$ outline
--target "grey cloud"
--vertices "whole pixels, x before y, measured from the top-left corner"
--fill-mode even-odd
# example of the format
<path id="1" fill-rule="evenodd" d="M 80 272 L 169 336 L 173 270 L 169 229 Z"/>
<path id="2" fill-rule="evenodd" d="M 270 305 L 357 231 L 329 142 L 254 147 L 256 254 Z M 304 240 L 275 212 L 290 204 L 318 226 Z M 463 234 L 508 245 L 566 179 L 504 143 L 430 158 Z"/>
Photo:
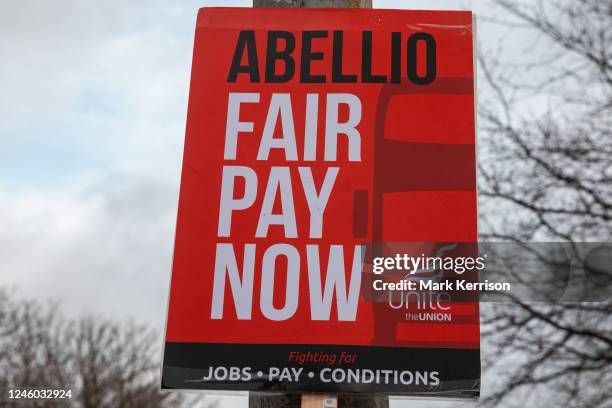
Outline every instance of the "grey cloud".
<path id="1" fill-rule="evenodd" d="M 17 285 L 21 294 L 38 298 L 52 298 L 60 301 L 69 313 L 101 313 L 115 317 L 132 316 L 141 321 L 147 321 L 161 329 L 165 320 L 165 309 L 171 262 L 171 255 L 176 213 L 177 190 L 175 185 L 141 176 L 125 174 L 113 174 L 85 188 L 59 195 L 38 193 L 11 200 L 2 210 L 13 217 L 3 222 L 9 229 L 2 229 L 0 255 L 3 261 L 3 278 L 0 283 Z"/>

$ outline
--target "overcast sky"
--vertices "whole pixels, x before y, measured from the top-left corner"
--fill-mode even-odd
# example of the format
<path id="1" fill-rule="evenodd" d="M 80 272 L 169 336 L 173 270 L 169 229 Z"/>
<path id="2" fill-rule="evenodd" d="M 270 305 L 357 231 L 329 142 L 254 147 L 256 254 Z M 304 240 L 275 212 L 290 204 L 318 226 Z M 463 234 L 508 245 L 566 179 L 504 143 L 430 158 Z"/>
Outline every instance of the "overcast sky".
<path id="1" fill-rule="evenodd" d="M 68 313 L 101 313 L 114 318 L 133 317 L 162 329 L 165 319 L 183 144 L 195 18 L 198 7 L 217 5 L 250 6 L 250 1 L 143 1 L 125 0 L 89 2 L 74 0 L 16 0 L 4 3 L 0 19 L 0 91 L 0 285 L 14 285 L 23 296 L 59 300 Z M 483 1 L 452 0 L 408 1 L 375 1 L 373 6 L 384 8 L 474 9 L 485 8 Z M 481 24 L 480 35 L 491 36 L 497 34 Z"/>

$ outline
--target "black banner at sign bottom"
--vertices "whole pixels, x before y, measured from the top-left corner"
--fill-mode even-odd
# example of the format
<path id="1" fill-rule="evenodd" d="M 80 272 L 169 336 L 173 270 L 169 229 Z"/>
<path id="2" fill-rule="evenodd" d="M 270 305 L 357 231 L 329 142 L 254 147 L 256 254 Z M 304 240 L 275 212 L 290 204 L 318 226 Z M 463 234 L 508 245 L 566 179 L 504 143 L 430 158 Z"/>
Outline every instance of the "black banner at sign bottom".
<path id="1" fill-rule="evenodd" d="M 192 343 L 167 342 L 165 346 L 162 381 L 162 389 L 185 389 L 274 392 L 289 392 L 380 393 L 398 395 L 422 394 L 472 398 L 478 397 L 480 386 L 480 350 L 474 349 L 439 348 L 435 349 L 392 347 L 326 345 L 229 344 Z"/>

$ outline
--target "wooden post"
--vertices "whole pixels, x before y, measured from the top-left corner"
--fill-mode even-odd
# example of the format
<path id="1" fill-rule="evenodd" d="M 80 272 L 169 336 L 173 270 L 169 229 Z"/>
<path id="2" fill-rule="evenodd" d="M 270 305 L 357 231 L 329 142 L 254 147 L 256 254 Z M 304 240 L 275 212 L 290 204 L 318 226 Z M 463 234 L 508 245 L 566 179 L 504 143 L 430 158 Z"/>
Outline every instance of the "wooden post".
<path id="1" fill-rule="evenodd" d="M 284 7 L 311 8 L 372 8 L 372 0 L 254 0 L 253 3 L 254 7 L 275 7 L 280 8 Z"/>
<path id="2" fill-rule="evenodd" d="M 301 399 L 301 408 L 338 408 L 337 402 L 337 395 L 313 394 L 302 394 Z"/>
<path id="3" fill-rule="evenodd" d="M 249 408 L 389 408 L 389 402 L 388 397 L 384 396 L 361 396 L 358 394 L 344 395 L 314 394 L 288 394 L 284 395 L 280 394 L 268 394 L 253 392 L 249 392 Z M 322 8 L 372 8 L 372 0 L 253 0 L 254 7 L 272 7 L 281 8 L 285 7 Z"/>

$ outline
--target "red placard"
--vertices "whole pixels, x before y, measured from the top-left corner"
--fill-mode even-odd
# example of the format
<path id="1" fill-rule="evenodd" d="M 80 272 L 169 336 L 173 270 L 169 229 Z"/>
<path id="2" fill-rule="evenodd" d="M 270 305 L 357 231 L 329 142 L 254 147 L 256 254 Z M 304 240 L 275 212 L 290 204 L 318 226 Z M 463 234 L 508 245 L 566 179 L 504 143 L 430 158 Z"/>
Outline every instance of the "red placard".
<path id="1" fill-rule="evenodd" d="M 417 392 L 461 392 L 468 396 L 477 395 L 480 374 L 478 302 L 452 302 L 446 308 L 449 320 L 406 320 L 406 310 L 372 298 L 364 265 L 377 243 L 475 242 L 477 237 L 472 16 L 470 12 L 339 9 L 299 9 L 202 8 L 198 13 L 164 357 L 163 387 L 232 390 L 347 391 L 405 394 Z"/>

